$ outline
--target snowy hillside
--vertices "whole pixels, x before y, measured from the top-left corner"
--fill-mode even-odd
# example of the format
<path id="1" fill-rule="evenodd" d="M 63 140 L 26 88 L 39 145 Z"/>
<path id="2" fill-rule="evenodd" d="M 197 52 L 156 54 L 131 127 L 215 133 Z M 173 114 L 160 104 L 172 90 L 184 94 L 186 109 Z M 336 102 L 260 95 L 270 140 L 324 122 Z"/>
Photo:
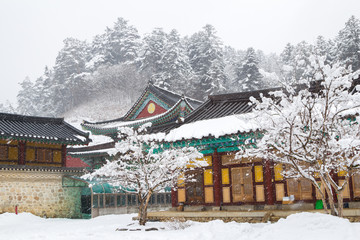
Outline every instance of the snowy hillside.
<path id="1" fill-rule="evenodd" d="M 18 215 L 6 213 L 0 215 L 0 239 L 15 240 L 36 240 L 40 239 L 47 240 L 59 240 L 64 239 L 69 240 L 116 239 L 129 240 L 150 239 L 162 240 L 169 239 L 184 239 L 188 240 L 197 239 L 217 239 L 221 240 L 226 239 L 269 240 L 320 240 L 324 239 L 329 240 L 352 240 L 357 239 L 360 234 L 360 223 L 351 223 L 347 220 L 327 215 L 316 213 L 302 213 L 291 215 L 286 219 L 282 219 L 275 223 L 262 223 L 254 224 L 229 222 L 231 223 L 225 223 L 219 220 L 212 221 L 207 223 L 189 222 L 178 224 L 175 223 L 153 222 L 148 223 L 145 227 L 138 226 L 137 223 L 131 220 L 134 215 L 113 215 L 103 216 L 88 220 L 60 219 L 45 219 L 26 213 L 22 213 Z M 143 229 L 140 231 L 115 231 L 122 228 L 133 229 Z M 160 231 L 144 231 L 144 228 L 156 228 Z"/>

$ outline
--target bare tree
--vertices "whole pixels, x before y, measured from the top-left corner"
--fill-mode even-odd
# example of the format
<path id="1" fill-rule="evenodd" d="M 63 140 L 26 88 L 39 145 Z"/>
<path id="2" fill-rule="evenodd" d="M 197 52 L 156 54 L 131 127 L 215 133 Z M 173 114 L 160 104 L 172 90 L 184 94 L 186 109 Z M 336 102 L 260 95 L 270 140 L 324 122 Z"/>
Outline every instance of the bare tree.
<path id="1" fill-rule="evenodd" d="M 156 144 L 154 141 L 150 140 L 149 136 L 143 133 L 144 129 L 141 127 L 139 131 L 131 128 L 121 128 L 119 134 L 121 141 L 117 143 L 115 149 L 109 154 L 116 155 L 116 160 L 109 161 L 101 168 L 92 173 L 85 176 L 85 178 L 96 178 L 104 180 L 116 186 L 119 186 L 124 191 L 136 192 L 139 200 L 139 224 L 144 226 L 147 221 L 147 212 L 148 204 L 152 194 L 165 189 L 165 187 L 174 186 L 179 177 L 180 177 L 190 162 L 192 166 L 201 166 L 206 163 L 197 159 L 203 157 L 194 147 L 188 147 L 177 149 L 175 148 L 165 149 L 163 145 Z"/>
<path id="2" fill-rule="evenodd" d="M 259 154 L 276 162 L 284 164 L 285 168 L 284 175 L 288 177 L 309 179 L 320 194 L 326 211 L 329 203 L 332 215 L 343 216 L 343 193 L 352 175 L 359 171 L 360 165 L 360 130 L 359 125 L 360 99 L 359 86 L 353 86 L 353 79 L 357 78 L 360 73 L 353 73 L 348 69 L 336 64 L 332 66 L 324 65 L 324 58 L 311 56 L 312 67 L 309 72 L 310 76 L 306 81 L 307 87 L 300 90 L 287 85 L 285 91 L 273 91 L 270 97 L 264 97 L 259 101 L 255 99 L 251 99 L 256 106 L 254 113 L 264 131 L 264 136 L 257 144 L 257 150 L 252 150 L 250 154 Z M 345 175 L 344 181 L 337 181 L 337 176 L 339 172 Z M 333 196 L 337 196 L 337 209 Z M 322 187 L 317 183 L 321 182 Z"/>

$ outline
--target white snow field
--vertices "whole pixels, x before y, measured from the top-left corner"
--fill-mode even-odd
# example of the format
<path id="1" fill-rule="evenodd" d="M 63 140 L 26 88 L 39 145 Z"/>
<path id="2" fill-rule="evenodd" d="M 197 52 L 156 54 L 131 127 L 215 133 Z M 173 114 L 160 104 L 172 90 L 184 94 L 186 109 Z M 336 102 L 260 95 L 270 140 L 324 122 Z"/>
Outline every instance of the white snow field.
<path id="1" fill-rule="evenodd" d="M 286 219 L 282 219 L 275 223 L 259 223 L 255 224 L 231 222 L 227 223 L 217 220 L 206 223 L 193 222 L 189 221 L 185 223 L 178 225 L 174 223 L 148 222 L 145 227 L 139 227 L 136 222 L 131 220 L 134 214 L 122 215 L 113 215 L 103 216 L 88 220 L 58 219 L 46 219 L 38 217 L 28 213 L 22 213 L 18 215 L 10 213 L 0 214 L 0 240 L 57 240 L 61 239 L 72 240 L 90 240 L 94 239 L 98 240 L 117 239 L 125 240 L 130 239 L 134 240 L 149 239 L 163 240 L 167 239 L 172 240 L 176 239 L 189 240 L 193 239 L 200 240 L 204 239 L 208 240 L 223 239 L 227 240 L 234 239 L 239 240 L 244 239 L 255 240 L 313 240 L 351 240 L 359 239 L 360 235 L 360 223 L 351 223 L 347 220 L 319 213 L 302 213 L 291 215 Z M 137 229 L 143 229 L 140 231 L 114 231 L 118 228 Z M 144 231 L 144 230 L 155 226 L 160 231 Z M 175 226 L 186 227 L 183 229 L 174 229 Z"/>

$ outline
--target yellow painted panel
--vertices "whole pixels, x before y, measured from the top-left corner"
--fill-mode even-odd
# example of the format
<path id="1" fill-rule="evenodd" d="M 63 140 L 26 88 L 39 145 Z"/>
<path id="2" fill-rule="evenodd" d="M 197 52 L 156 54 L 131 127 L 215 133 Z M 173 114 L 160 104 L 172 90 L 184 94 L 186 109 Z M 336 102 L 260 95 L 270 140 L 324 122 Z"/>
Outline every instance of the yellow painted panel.
<path id="1" fill-rule="evenodd" d="M 185 183 L 185 177 L 183 172 L 178 178 L 178 179 L 177 183 L 178 187 L 184 187 Z"/>
<path id="2" fill-rule="evenodd" d="M 338 176 L 346 176 L 347 172 L 348 171 L 341 170 L 338 172 Z"/>
<path id="3" fill-rule="evenodd" d="M 207 162 L 209 166 L 212 166 L 212 156 L 205 156 L 203 159 Z"/>
<path id="4" fill-rule="evenodd" d="M 17 165 L 17 162 L 13 162 L 5 161 L 0 160 L 0 164 L 11 165 Z"/>
<path id="5" fill-rule="evenodd" d="M 12 140 L 0 140 L 0 144 L 11 145 L 18 145 L 18 141 Z"/>
<path id="6" fill-rule="evenodd" d="M 276 194 L 276 201 L 282 201 L 284 196 L 285 196 L 284 193 L 284 184 L 282 183 L 280 184 L 275 184 Z"/>
<path id="7" fill-rule="evenodd" d="M 263 166 L 259 165 L 258 166 L 254 166 L 255 176 L 255 182 L 263 182 Z"/>
<path id="8" fill-rule="evenodd" d="M 61 151 L 53 151 L 53 162 L 57 163 L 61 163 L 62 162 L 61 155 Z"/>
<path id="9" fill-rule="evenodd" d="M 35 161 L 35 149 L 31 148 L 26 148 L 26 161 L 28 162 Z"/>
<path id="10" fill-rule="evenodd" d="M 205 187 L 205 203 L 213 203 L 214 201 L 213 187 Z"/>
<path id="11" fill-rule="evenodd" d="M 208 165 L 208 166 L 212 166 L 212 156 L 205 156 L 205 157 L 197 159 L 195 160 L 200 161 L 206 161 Z M 190 168 L 195 168 L 196 166 L 194 165 L 194 161 L 190 160 L 190 163 L 186 165 L 188 166 L 185 167 Z"/>
<path id="12" fill-rule="evenodd" d="M 10 147 L 8 148 L 9 150 L 9 155 L 8 153 L 9 160 L 18 160 L 18 147 Z"/>
<path id="13" fill-rule="evenodd" d="M 231 202 L 230 195 L 230 187 L 224 187 L 222 188 L 223 196 L 223 202 L 225 203 L 229 203 Z"/>
<path id="14" fill-rule="evenodd" d="M 179 189 L 177 190 L 178 192 L 178 202 L 181 203 L 181 202 L 185 202 L 186 198 L 185 191 L 185 189 Z"/>
<path id="15" fill-rule="evenodd" d="M 52 148 L 61 149 L 62 145 L 56 144 L 50 144 L 36 143 L 28 142 L 27 141 L 26 146 L 32 147 L 47 148 Z"/>
<path id="16" fill-rule="evenodd" d="M 228 168 L 224 168 L 221 170 L 222 174 L 222 184 L 230 184 L 229 177 L 229 170 Z"/>
<path id="17" fill-rule="evenodd" d="M 279 181 L 283 180 L 283 176 L 282 174 L 283 168 L 282 164 L 276 164 L 274 167 L 274 169 L 275 181 Z"/>
<path id="18" fill-rule="evenodd" d="M 32 166 L 42 166 L 57 167 L 62 167 L 62 165 L 60 164 L 50 164 L 44 163 L 46 164 L 42 163 L 27 163 L 27 165 Z"/>
<path id="19" fill-rule="evenodd" d="M 264 186 L 262 185 L 256 185 L 255 190 L 256 188 L 256 201 L 259 202 L 264 202 L 265 200 Z"/>
<path id="20" fill-rule="evenodd" d="M 213 173 L 212 169 L 205 169 L 204 172 L 204 185 L 213 185 Z"/>

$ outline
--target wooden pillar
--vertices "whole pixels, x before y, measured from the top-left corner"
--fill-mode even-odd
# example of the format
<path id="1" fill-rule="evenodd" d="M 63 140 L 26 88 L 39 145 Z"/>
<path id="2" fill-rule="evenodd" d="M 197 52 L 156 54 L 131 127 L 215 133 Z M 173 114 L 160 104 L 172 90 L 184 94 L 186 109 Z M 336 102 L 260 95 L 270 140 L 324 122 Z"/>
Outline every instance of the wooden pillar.
<path id="1" fill-rule="evenodd" d="M 19 145 L 18 158 L 18 164 L 21 165 L 25 165 L 25 142 L 20 141 L 18 147 Z"/>
<path id="2" fill-rule="evenodd" d="M 178 194 L 176 189 L 172 188 L 171 191 L 171 195 L 172 207 L 177 207 L 178 203 Z"/>
<path id="3" fill-rule="evenodd" d="M 273 164 L 271 160 L 263 160 L 264 170 L 264 178 L 266 202 L 267 205 L 274 205 L 275 200 L 274 195 L 274 186 L 273 181 L 272 166 Z"/>
<path id="4" fill-rule="evenodd" d="M 66 167 L 66 156 L 67 154 L 66 145 L 62 145 L 61 158 L 62 156 L 62 167 Z"/>
<path id="5" fill-rule="evenodd" d="M 221 161 L 221 158 L 219 154 L 215 148 L 215 150 L 213 156 L 213 171 L 214 189 L 214 198 L 215 206 L 221 206 L 221 200 L 222 196 L 221 187 L 221 169 L 220 165 Z"/>

